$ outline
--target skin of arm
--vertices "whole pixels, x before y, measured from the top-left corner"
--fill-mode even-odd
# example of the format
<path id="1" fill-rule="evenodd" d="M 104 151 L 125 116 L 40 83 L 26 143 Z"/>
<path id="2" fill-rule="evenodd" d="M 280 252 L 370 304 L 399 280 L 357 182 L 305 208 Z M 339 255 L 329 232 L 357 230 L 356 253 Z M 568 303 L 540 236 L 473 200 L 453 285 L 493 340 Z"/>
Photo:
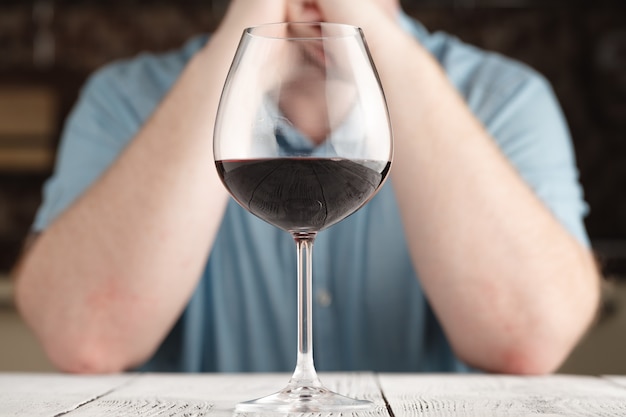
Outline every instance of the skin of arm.
<path id="1" fill-rule="evenodd" d="M 469 365 L 491 372 L 539 374 L 555 371 L 566 358 L 594 319 L 599 301 L 600 278 L 593 257 L 554 217 L 516 172 L 478 120 L 473 116 L 436 61 L 425 49 L 398 26 L 394 18 L 398 5 L 394 0 L 317 0 L 317 17 L 313 5 L 307 8 L 308 17 L 353 24 L 363 28 L 386 95 L 394 132 L 395 148 L 391 179 L 398 201 L 411 255 L 426 294 L 456 354 Z"/>
<path id="2" fill-rule="evenodd" d="M 101 178 L 63 213 L 29 246 L 14 272 L 16 290 L 15 299 L 19 310 L 42 344 L 51 361 L 62 371 L 85 373 L 117 372 L 138 365 L 151 356 L 184 308 L 200 276 L 220 224 L 228 197 L 216 173 L 212 155 L 212 137 L 215 115 L 222 87 L 243 28 L 256 24 L 285 20 L 285 0 L 257 1 L 235 0 L 231 4 L 225 18 L 204 49 L 193 57 L 171 90 L 127 148 Z"/>

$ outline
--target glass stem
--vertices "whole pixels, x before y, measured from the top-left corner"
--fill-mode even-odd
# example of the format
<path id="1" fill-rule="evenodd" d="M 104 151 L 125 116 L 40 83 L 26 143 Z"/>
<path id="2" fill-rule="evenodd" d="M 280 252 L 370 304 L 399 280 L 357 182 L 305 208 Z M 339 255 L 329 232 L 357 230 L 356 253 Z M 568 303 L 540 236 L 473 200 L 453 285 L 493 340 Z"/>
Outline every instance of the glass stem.
<path id="1" fill-rule="evenodd" d="M 322 385 L 318 377 L 314 366 L 313 353 L 312 324 L 312 251 L 316 233 L 300 233 L 298 234 L 293 234 L 297 250 L 298 307 L 298 345 L 297 362 L 296 367 L 289 384 L 291 388 L 314 387 L 321 387 Z"/>

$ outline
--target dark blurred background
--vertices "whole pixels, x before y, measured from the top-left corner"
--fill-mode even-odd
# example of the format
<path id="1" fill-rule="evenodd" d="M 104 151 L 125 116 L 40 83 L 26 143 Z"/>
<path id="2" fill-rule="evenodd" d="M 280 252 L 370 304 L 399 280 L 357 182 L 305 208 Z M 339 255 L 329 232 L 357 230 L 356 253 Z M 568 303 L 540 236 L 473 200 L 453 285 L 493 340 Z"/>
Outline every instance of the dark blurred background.
<path id="1" fill-rule="evenodd" d="M 88 74 L 112 60 L 133 56 L 142 51 L 164 51 L 179 46 L 190 36 L 213 29 L 225 10 L 227 0 L 49 0 L 15 1 L 1 0 L 0 5 L 0 275 L 5 274 L 13 265 L 40 201 L 42 181 L 50 174 L 55 150 L 62 124 Z M 608 276 L 626 276 L 626 1 L 526 0 L 407 0 L 402 3 L 409 14 L 419 18 L 430 31 L 445 30 L 469 43 L 516 58 L 535 68 L 551 81 L 570 125 L 587 200 L 591 210 L 587 222 L 588 230 Z"/>

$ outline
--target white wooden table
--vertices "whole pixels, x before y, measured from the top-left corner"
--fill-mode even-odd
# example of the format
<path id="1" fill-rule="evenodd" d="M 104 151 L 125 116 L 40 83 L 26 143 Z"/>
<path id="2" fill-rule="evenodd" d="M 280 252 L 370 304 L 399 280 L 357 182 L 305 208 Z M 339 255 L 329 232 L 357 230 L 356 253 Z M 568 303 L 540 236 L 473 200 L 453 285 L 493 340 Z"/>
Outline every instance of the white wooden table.
<path id="1" fill-rule="evenodd" d="M 322 381 L 329 387 L 343 394 L 371 400 L 377 405 L 375 410 L 363 413 L 349 413 L 351 417 L 458 416 L 469 417 L 592 416 L 596 417 L 626 416 L 626 376 L 593 377 L 556 375 L 541 377 L 441 374 L 361 374 L 321 373 Z M 53 374 L 0 373 L 0 416 L 43 416 L 47 417 L 76 416 L 221 416 L 236 417 L 234 407 L 237 402 L 262 396 L 283 388 L 289 378 L 288 374 L 126 374 L 102 376 L 84 376 Z M 314 417 L 324 416 L 318 413 Z"/>

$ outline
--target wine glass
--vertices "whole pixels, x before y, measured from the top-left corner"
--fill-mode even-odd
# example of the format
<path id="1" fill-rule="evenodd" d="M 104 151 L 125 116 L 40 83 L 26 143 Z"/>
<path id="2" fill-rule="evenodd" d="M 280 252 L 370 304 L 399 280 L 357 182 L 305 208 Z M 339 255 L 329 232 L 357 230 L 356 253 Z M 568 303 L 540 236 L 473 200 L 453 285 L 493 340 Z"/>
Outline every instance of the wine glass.
<path id="1" fill-rule="evenodd" d="M 297 248 L 298 310 L 298 350 L 295 370 L 285 389 L 266 397 L 238 404 L 237 412 L 310 412 L 361 409 L 373 405 L 368 401 L 349 398 L 330 391 L 319 380 L 314 366 L 312 346 L 312 248 L 317 233 L 354 213 L 375 195 L 389 172 L 392 154 L 392 137 L 387 107 L 380 83 L 361 30 L 348 24 L 316 23 L 273 23 L 245 29 L 224 86 L 218 110 L 214 134 L 214 157 L 219 176 L 232 197 L 249 212 L 292 235 Z"/>

